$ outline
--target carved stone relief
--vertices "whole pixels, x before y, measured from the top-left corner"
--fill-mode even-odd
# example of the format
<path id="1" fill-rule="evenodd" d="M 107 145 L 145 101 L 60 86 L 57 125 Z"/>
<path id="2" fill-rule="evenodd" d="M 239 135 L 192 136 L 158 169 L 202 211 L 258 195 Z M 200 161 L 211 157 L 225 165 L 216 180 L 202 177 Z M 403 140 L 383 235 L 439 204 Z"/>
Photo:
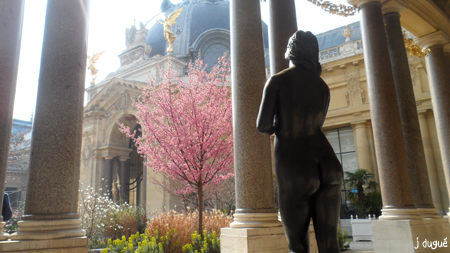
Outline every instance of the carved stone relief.
<path id="1" fill-rule="evenodd" d="M 408 53 L 408 60 L 409 66 L 412 82 L 413 88 L 415 93 L 418 94 L 422 93 L 420 80 L 419 71 L 419 67 L 421 67 L 421 64 L 418 57 L 417 56 L 409 55 Z"/>
<path id="2" fill-rule="evenodd" d="M 361 86 L 359 78 L 360 78 L 359 69 L 355 69 L 355 70 L 346 71 L 344 74 L 345 81 L 347 82 L 347 91 L 346 96 L 347 104 L 350 106 L 359 106 L 364 104 L 365 102 L 365 97 L 364 90 Z"/>
<path id="3" fill-rule="evenodd" d="M 92 137 L 95 133 L 95 131 L 88 131 L 83 133 L 85 136 L 83 142 L 83 146 L 81 154 L 82 158 L 82 164 L 84 169 L 86 169 L 88 166 L 89 161 L 92 156 L 92 152 L 93 146 L 92 141 Z"/>

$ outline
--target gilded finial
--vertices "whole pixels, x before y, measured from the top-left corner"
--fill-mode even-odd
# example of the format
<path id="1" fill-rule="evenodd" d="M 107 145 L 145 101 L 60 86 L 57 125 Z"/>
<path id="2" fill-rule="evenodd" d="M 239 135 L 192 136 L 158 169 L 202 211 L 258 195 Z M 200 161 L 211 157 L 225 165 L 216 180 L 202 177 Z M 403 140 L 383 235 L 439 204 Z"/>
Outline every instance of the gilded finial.
<path id="1" fill-rule="evenodd" d="M 183 7 L 179 9 L 170 14 L 168 18 L 166 16 L 164 19 L 164 23 L 162 22 L 158 19 L 158 22 L 164 26 L 164 37 L 169 44 L 169 46 L 167 50 L 167 52 L 173 52 L 173 44 L 176 38 L 173 33 L 169 28 L 175 25 L 176 24 L 176 20 L 180 15 L 183 9 Z"/>

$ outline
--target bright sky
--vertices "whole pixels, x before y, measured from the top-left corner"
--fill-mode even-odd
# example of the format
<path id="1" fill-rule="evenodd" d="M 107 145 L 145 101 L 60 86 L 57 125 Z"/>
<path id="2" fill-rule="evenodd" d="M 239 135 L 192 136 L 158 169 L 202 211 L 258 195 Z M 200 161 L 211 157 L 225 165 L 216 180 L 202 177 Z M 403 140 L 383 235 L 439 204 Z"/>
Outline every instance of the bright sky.
<path id="1" fill-rule="evenodd" d="M 159 6 L 163 0 L 91 0 L 89 36 L 88 54 L 91 55 L 95 52 L 106 51 L 95 66 L 99 69 L 97 83 L 104 79 L 109 72 L 113 72 L 121 65 L 118 56 L 125 48 L 125 28 L 130 26 L 135 22 L 138 27 L 139 21 L 144 22 L 148 21 L 160 12 Z M 24 18 L 22 40 L 14 112 L 14 119 L 29 120 L 35 107 L 39 73 L 40 57 L 42 45 L 46 6 L 46 0 L 26 0 Z M 296 4 L 298 29 L 309 31 L 318 34 L 359 20 L 359 14 L 345 18 L 327 13 L 305 0 L 295 0 Z M 269 22 L 268 3 L 261 2 L 262 19 L 267 23 Z M 336 4 L 342 3 L 346 5 L 346 0 L 330 0 Z M 90 76 L 86 80 L 86 87 L 89 87 Z M 178 3 L 182 0 L 172 0 L 173 3 Z M 150 28 L 154 20 L 146 27 Z"/>

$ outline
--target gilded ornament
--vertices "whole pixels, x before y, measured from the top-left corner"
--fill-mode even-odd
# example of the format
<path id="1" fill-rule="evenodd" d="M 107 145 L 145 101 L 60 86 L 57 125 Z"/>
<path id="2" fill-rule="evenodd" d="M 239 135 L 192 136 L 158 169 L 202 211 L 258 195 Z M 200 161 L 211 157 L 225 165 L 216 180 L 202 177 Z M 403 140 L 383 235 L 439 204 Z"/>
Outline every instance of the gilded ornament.
<path id="1" fill-rule="evenodd" d="M 406 31 L 403 31 L 403 37 L 404 39 L 405 47 L 410 54 L 416 56 L 420 58 L 422 58 L 429 55 L 430 51 L 430 49 L 428 48 L 422 48 L 415 44 L 413 39 L 412 38 L 408 38 L 406 34 Z"/>
<path id="2" fill-rule="evenodd" d="M 97 77 L 98 72 L 99 70 L 94 65 L 100 57 L 101 56 L 102 56 L 105 51 L 104 51 L 97 53 L 92 56 L 93 57 L 87 56 L 87 57 L 89 61 L 88 69 L 90 70 L 90 73 L 92 77 L 92 79 L 90 83 L 93 85 L 95 84 L 95 80 Z"/>
<path id="3" fill-rule="evenodd" d="M 164 37 L 169 44 L 169 46 L 167 50 L 167 52 L 173 52 L 173 44 L 176 38 L 173 33 L 169 28 L 175 25 L 176 24 L 176 20 L 180 15 L 183 9 L 183 7 L 179 9 L 170 14 L 168 18 L 165 17 L 164 19 L 164 23 L 162 22 L 158 19 L 158 22 L 164 26 Z"/>

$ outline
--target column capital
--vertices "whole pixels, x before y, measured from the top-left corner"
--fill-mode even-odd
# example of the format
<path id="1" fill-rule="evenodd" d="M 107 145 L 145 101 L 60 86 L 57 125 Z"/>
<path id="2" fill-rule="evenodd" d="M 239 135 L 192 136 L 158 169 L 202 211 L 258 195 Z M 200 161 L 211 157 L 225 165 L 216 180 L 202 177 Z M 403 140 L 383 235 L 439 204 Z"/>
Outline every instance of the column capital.
<path id="1" fill-rule="evenodd" d="M 109 156 L 104 156 L 102 157 L 106 159 L 104 160 L 113 159 L 117 156 L 111 155 L 107 155 Z"/>
<path id="2" fill-rule="evenodd" d="M 440 31 L 435 31 L 437 32 L 434 32 L 418 38 L 417 40 L 417 44 L 422 47 L 425 48 L 426 48 L 437 45 L 443 45 L 448 43 L 449 42 L 449 38 L 444 32 Z"/>
<path id="3" fill-rule="evenodd" d="M 386 0 L 388 1 L 384 1 L 383 4 L 382 10 L 383 14 L 392 13 L 398 13 L 402 12 L 407 9 L 409 5 L 404 1 L 402 0 Z"/>
<path id="4" fill-rule="evenodd" d="M 357 6 L 358 8 L 362 5 L 373 2 L 377 2 L 381 3 L 383 1 L 381 0 L 347 0 L 347 3 L 353 5 L 353 6 Z"/>
<path id="5" fill-rule="evenodd" d="M 450 43 L 446 43 L 448 44 L 445 44 L 443 50 L 444 50 L 444 54 L 450 54 Z"/>
<path id="6" fill-rule="evenodd" d="M 120 162 L 124 162 L 130 159 L 130 157 L 126 157 L 120 156 L 122 157 L 118 157 L 118 158 Z"/>
<path id="7" fill-rule="evenodd" d="M 352 122 L 350 123 L 352 127 L 356 128 L 365 127 L 366 127 L 367 123 L 367 121 L 365 120 L 363 121 L 358 121 Z"/>

